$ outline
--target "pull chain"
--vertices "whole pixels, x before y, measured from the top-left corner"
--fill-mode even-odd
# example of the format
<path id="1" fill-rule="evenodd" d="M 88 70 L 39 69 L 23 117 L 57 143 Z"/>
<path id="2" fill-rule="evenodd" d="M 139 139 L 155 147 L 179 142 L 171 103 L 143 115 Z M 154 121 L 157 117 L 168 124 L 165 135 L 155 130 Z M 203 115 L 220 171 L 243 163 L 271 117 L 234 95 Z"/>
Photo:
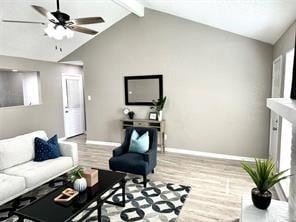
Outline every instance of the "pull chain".
<path id="1" fill-rule="evenodd" d="M 63 50 L 62 48 L 62 45 L 60 41 L 57 41 L 56 45 L 55 46 L 55 50 L 60 52 L 61 54 Z"/>

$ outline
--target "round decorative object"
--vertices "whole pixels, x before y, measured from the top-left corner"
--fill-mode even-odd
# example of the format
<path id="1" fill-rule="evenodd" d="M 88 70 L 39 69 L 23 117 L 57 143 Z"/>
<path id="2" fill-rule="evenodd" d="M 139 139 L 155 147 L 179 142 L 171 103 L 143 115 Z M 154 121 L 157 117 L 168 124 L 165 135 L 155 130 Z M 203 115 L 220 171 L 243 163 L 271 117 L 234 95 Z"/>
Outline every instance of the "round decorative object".
<path id="1" fill-rule="evenodd" d="M 78 178 L 80 179 L 76 179 L 74 182 L 74 186 L 73 184 L 75 190 L 79 192 L 82 192 L 86 190 L 87 186 L 87 182 L 85 178 Z"/>
<path id="2" fill-rule="evenodd" d="M 270 191 L 266 191 L 263 193 L 260 192 L 257 188 L 253 188 L 251 194 L 252 192 L 252 200 L 254 205 L 258 208 L 264 210 L 268 208 L 271 202 L 272 197 L 272 193 Z"/>
<path id="3" fill-rule="evenodd" d="M 131 111 L 126 107 L 124 108 L 123 109 L 123 114 L 125 115 L 129 115 L 127 114 Z"/>

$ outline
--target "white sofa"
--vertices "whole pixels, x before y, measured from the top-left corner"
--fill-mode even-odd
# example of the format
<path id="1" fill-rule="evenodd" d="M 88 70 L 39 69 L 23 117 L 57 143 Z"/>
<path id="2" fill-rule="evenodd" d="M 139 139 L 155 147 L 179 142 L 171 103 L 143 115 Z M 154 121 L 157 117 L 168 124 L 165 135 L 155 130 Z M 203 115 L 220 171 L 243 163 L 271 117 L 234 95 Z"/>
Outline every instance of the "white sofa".
<path id="1" fill-rule="evenodd" d="M 78 153 L 77 144 L 69 142 L 59 142 L 61 152 L 62 156 L 55 159 L 52 159 L 40 162 L 33 161 L 35 156 L 34 143 L 35 136 L 47 140 L 48 138 L 44 131 L 37 131 L 35 132 L 15 137 L 10 139 L 0 140 L 0 206 L 5 203 L 49 181 L 54 178 L 67 172 L 78 165 Z"/>

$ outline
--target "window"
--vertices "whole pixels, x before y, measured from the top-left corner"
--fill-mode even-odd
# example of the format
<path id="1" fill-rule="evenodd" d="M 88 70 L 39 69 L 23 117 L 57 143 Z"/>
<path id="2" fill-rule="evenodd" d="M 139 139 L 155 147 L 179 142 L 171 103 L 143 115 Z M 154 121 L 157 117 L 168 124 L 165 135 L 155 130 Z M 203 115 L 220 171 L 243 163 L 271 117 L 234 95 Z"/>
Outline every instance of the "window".
<path id="1" fill-rule="evenodd" d="M 35 71 L 0 70 L 0 108 L 4 107 L 19 106 L 27 106 L 40 104 L 40 94 L 39 73 Z"/>
<path id="2" fill-rule="evenodd" d="M 290 168 L 291 154 L 292 129 L 292 125 L 288 120 L 284 119 L 282 119 L 281 137 L 280 146 L 280 154 L 279 169 L 280 171 L 285 170 Z M 293 68 L 294 54 L 294 50 L 290 50 L 286 55 L 285 71 L 284 86 L 284 98 L 290 98 L 291 87 L 292 83 Z M 289 188 L 290 180 L 289 178 L 280 182 L 286 196 L 287 197 L 289 197 Z M 291 172 L 287 172 L 288 176 Z"/>

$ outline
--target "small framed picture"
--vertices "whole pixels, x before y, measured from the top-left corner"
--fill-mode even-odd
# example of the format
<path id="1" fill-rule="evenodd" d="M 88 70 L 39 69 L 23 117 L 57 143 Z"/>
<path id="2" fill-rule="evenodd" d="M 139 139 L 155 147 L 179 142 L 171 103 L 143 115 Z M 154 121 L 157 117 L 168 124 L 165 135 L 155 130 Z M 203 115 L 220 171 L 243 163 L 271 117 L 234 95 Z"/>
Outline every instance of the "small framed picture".
<path id="1" fill-rule="evenodd" d="M 149 115 L 149 120 L 157 120 L 157 112 L 150 112 Z"/>

